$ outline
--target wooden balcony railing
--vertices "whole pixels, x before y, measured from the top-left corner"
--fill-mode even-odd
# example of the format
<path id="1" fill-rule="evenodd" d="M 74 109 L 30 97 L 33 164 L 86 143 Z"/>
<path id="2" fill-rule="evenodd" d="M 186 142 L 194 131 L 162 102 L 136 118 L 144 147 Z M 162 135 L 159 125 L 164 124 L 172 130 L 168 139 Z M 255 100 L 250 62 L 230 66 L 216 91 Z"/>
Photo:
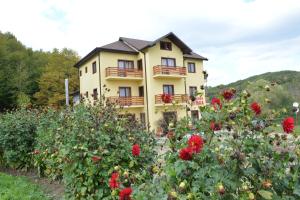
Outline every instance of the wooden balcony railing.
<path id="1" fill-rule="evenodd" d="M 135 96 L 127 97 L 123 97 L 116 96 L 112 97 L 108 97 L 108 100 L 121 106 L 135 106 L 144 105 L 144 97 Z"/>
<path id="2" fill-rule="evenodd" d="M 106 69 L 106 77 L 132 77 L 141 78 L 143 77 L 143 73 L 142 70 L 134 69 L 121 69 L 117 67 L 109 67 L 107 68 Z"/>
<path id="3" fill-rule="evenodd" d="M 181 67 L 175 66 L 177 67 L 171 67 L 160 65 L 158 65 L 153 67 L 153 71 L 154 75 L 178 75 L 185 76 L 187 74 L 186 67 Z"/>
<path id="4" fill-rule="evenodd" d="M 187 95 L 183 94 L 176 94 L 172 96 L 171 97 L 171 101 L 170 103 L 174 102 L 177 103 L 186 103 L 188 101 L 189 97 Z M 162 94 L 158 94 L 160 95 L 155 95 L 155 104 L 163 104 L 166 102 L 163 102 L 162 98 Z"/>

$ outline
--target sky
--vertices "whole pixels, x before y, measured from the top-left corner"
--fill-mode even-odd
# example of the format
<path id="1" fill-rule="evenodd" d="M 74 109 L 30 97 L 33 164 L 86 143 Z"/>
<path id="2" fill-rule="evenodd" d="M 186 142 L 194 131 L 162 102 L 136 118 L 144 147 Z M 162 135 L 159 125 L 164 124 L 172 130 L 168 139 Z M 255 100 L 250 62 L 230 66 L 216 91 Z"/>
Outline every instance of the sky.
<path id="1" fill-rule="evenodd" d="M 204 68 L 209 73 L 208 84 L 212 86 L 233 82 L 250 76 L 272 71 L 289 70 L 295 70 L 300 71 L 300 0 L 147 0 L 25 0 L 0 0 L 0 32 L 12 32 L 23 44 L 36 50 L 50 51 L 54 48 L 70 48 L 76 51 L 82 57 L 95 48 L 116 41 L 121 36 L 149 40 L 154 40 L 172 31 L 196 52 L 210 59 L 204 63 Z"/>

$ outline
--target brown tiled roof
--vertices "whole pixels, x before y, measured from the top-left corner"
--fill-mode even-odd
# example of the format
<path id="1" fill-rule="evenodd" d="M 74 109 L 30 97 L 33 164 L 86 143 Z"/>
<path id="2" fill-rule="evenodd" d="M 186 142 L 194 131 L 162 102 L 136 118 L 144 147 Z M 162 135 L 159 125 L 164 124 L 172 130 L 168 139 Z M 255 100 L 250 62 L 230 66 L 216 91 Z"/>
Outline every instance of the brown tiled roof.
<path id="1" fill-rule="evenodd" d="M 149 41 L 136 39 L 121 37 L 120 36 L 120 41 L 123 41 L 127 43 L 132 46 L 138 50 L 140 50 L 146 47 L 151 44 L 152 44 L 152 41 Z"/>
<path id="2" fill-rule="evenodd" d="M 190 58 L 204 60 L 208 60 L 207 58 L 203 57 L 200 55 L 193 52 L 192 51 L 186 44 L 177 37 L 174 33 L 170 32 L 154 41 L 149 41 L 130 38 L 120 37 L 118 41 L 99 47 L 96 48 L 84 57 L 78 62 L 74 65 L 74 67 L 78 67 L 82 64 L 83 64 L 97 53 L 101 51 L 119 52 L 122 53 L 138 54 L 138 51 L 141 51 L 156 44 L 159 41 L 165 38 L 169 39 L 173 42 L 183 51 L 185 59 L 186 58 Z"/>
<path id="3" fill-rule="evenodd" d="M 183 56 L 186 58 L 190 58 L 204 60 L 208 60 L 208 59 L 196 53 L 192 52 L 189 54 L 184 54 Z"/>
<path id="4" fill-rule="evenodd" d="M 117 41 L 112 43 L 99 47 L 100 50 L 107 50 L 120 51 L 129 52 L 136 53 L 138 52 L 121 41 Z"/>

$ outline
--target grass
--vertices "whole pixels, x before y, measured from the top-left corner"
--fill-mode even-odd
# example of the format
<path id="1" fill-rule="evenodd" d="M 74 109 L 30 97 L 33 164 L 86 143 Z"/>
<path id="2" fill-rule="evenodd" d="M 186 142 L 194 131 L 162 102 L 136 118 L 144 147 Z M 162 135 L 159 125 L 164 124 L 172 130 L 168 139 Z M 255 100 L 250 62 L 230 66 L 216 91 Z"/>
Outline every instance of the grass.
<path id="1" fill-rule="evenodd" d="M 27 179 L 24 177 L 19 177 L 15 176 L 7 175 L 3 173 L 0 173 L 0 200 L 50 200 L 42 191 L 40 187 L 32 183 Z"/>

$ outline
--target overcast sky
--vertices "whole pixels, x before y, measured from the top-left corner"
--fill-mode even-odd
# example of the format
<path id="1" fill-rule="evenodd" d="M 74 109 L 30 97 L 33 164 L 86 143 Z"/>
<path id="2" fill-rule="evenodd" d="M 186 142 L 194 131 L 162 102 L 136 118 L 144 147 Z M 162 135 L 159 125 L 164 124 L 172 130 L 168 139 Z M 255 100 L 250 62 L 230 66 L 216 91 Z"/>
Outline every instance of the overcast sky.
<path id="1" fill-rule="evenodd" d="M 38 50 L 39 49 L 48 50 L 67 47 L 73 49 L 82 57 L 94 48 L 118 40 L 119 36 L 150 40 L 154 40 L 168 32 L 172 31 L 196 52 L 210 59 L 204 65 L 209 74 L 208 85 L 215 85 L 228 83 L 254 75 L 270 71 L 288 70 L 295 70 L 300 71 L 300 0 L 146 0 L 23 0 L 0 0 L 0 32 L 11 32 L 28 47 Z"/>

